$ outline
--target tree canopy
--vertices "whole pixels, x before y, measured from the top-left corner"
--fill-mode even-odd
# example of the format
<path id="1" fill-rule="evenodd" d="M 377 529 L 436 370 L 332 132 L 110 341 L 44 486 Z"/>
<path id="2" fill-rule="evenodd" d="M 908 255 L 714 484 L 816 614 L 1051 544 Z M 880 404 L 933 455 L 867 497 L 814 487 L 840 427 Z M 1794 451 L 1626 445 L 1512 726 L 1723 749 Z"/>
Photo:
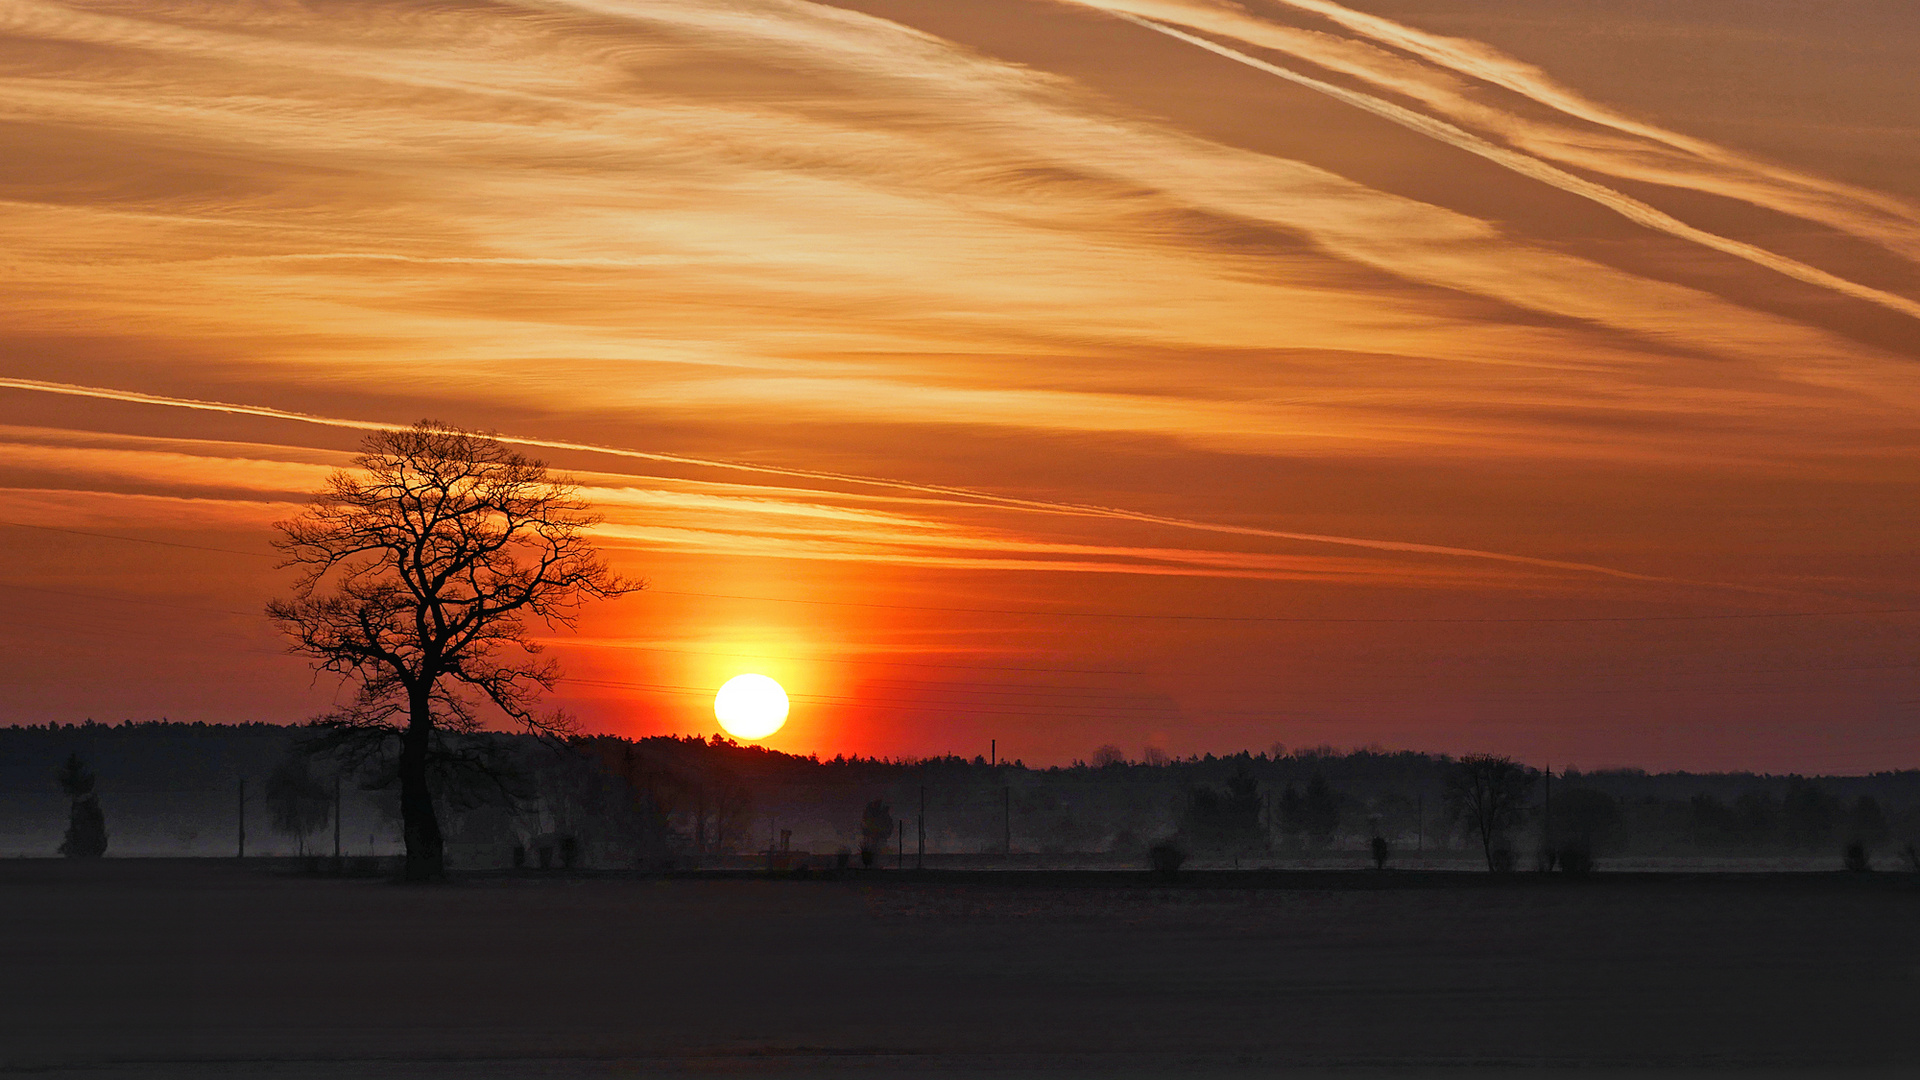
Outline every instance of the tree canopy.
<path id="1" fill-rule="evenodd" d="M 292 639 L 292 650 L 357 685 L 352 702 L 320 720 L 338 736 L 332 744 L 364 755 L 396 742 L 409 878 L 439 877 L 443 847 L 428 781 L 430 763 L 474 755 L 474 742 L 445 738 L 482 732 L 490 708 L 525 730 L 554 737 L 573 733 L 563 713 L 537 711 L 541 697 L 553 689 L 561 673 L 532 634 L 533 624 L 573 629 L 580 605 L 644 587 L 613 572 L 589 540 L 599 519 L 571 481 L 485 435 L 427 421 L 369 436 L 354 469 L 337 471 L 304 514 L 276 524 L 285 567 L 297 570 L 294 597 L 270 602 L 267 615 Z"/>

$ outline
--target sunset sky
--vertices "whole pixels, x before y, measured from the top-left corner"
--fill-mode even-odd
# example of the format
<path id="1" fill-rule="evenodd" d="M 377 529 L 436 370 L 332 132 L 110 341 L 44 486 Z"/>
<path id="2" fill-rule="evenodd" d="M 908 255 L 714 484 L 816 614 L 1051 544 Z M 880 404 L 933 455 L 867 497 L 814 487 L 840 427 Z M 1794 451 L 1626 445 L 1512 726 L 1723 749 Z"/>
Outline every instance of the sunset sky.
<path id="1" fill-rule="evenodd" d="M 599 542 L 648 591 L 596 606 L 552 647 L 570 675 L 556 700 L 595 731 L 713 733 L 712 692 L 731 674 L 758 670 L 786 685 L 793 718 L 767 745 L 804 754 L 1001 754 L 1037 765 L 1156 745 L 1176 755 L 1326 744 L 1514 754 L 1543 765 L 1845 772 L 1920 766 L 1920 78 L 1920 7 L 1899 0 L 543 0 L 0 0 L 0 722 L 305 720 L 340 692 L 283 649 L 260 609 L 291 586 L 268 540 L 373 427 L 431 419 L 497 433 L 578 478 L 606 516 Z"/>

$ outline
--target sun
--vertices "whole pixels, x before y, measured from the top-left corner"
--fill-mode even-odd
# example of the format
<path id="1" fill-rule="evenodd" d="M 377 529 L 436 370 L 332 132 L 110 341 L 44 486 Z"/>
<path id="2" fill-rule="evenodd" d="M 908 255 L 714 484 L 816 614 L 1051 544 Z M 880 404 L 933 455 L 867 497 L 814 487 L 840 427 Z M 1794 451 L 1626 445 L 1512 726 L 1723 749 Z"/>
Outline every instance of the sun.
<path id="1" fill-rule="evenodd" d="M 715 695 L 714 711 L 719 724 L 729 735 L 746 740 L 759 740 L 778 731 L 784 724 L 789 712 L 789 699 L 780 684 L 767 676 L 749 673 L 738 675 L 728 680 Z"/>

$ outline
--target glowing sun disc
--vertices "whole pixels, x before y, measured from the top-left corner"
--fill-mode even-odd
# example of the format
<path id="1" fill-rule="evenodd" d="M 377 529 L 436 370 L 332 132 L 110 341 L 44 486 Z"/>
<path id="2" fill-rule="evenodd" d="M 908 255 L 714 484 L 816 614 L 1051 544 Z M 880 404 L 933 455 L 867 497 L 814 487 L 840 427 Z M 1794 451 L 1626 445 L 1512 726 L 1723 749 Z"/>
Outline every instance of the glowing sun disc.
<path id="1" fill-rule="evenodd" d="M 716 694 L 714 705 L 715 716 L 723 729 L 736 738 L 752 740 L 763 738 L 779 730 L 784 724 L 789 712 L 789 700 L 782 687 L 773 679 L 762 674 L 740 674 L 727 681 Z"/>

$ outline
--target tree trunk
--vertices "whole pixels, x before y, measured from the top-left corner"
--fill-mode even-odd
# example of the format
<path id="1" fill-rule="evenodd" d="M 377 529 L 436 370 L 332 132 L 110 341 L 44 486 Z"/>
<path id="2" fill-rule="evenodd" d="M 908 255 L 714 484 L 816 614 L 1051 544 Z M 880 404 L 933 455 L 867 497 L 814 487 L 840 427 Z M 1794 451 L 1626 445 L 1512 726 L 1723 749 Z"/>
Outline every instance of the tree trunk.
<path id="1" fill-rule="evenodd" d="M 403 835 L 406 849 L 404 877 L 410 881 L 429 881 L 444 878 L 444 853 L 443 842 L 428 784 L 427 761 L 432 724 L 428 701 L 421 695 L 412 703 L 409 726 L 403 735 L 399 765 Z"/>

